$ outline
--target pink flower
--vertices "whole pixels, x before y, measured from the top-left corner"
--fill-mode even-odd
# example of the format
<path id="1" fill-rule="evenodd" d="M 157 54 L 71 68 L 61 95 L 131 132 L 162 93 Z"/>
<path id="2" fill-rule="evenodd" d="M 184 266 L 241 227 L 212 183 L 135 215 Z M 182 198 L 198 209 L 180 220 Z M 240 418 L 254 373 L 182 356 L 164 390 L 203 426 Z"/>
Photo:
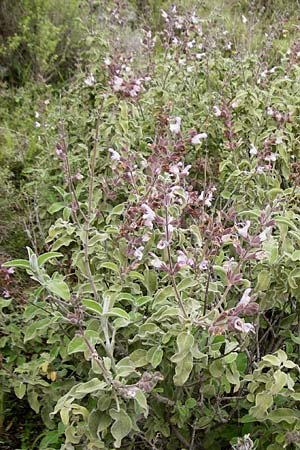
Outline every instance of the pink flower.
<path id="1" fill-rule="evenodd" d="M 169 125 L 171 133 L 178 134 L 180 134 L 181 128 L 180 130 L 181 124 L 181 118 L 179 117 L 175 117 L 175 123 Z"/>
<path id="2" fill-rule="evenodd" d="M 197 134 L 191 139 L 191 143 L 194 145 L 196 145 L 200 144 L 202 140 L 208 138 L 207 133 L 200 133 L 198 134 Z"/>
<path id="3" fill-rule="evenodd" d="M 207 270 L 208 268 L 208 260 L 204 259 L 198 266 L 200 270 Z"/>
<path id="4" fill-rule="evenodd" d="M 168 243 L 167 241 L 162 239 L 162 240 L 159 241 L 157 245 L 157 248 L 161 250 L 167 247 Z"/>
<path id="5" fill-rule="evenodd" d="M 234 326 L 235 330 L 239 331 L 244 334 L 255 333 L 255 329 L 252 323 L 244 323 L 241 319 L 237 319 L 234 324 Z"/>
<path id="6" fill-rule="evenodd" d="M 142 237 L 142 242 L 148 242 L 150 240 L 151 236 L 149 233 L 145 233 Z"/>
<path id="7" fill-rule="evenodd" d="M 257 166 L 256 170 L 258 174 L 262 174 L 264 171 L 264 167 L 262 166 Z"/>
<path id="8" fill-rule="evenodd" d="M 120 155 L 118 152 L 111 148 L 108 149 L 108 150 L 111 154 L 111 159 L 114 161 L 120 161 L 121 156 Z"/>
<path id="9" fill-rule="evenodd" d="M 90 87 L 94 85 L 96 81 L 94 75 L 91 73 L 84 81 L 84 82 L 87 86 L 91 86 Z"/>
<path id="10" fill-rule="evenodd" d="M 251 300 L 251 296 L 249 295 L 252 289 L 251 288 L 247 288 L 244 292 L 243 295 L 238 304 L 238 306 L 244 306 L 248 305 Z"/>
<path id="11" fill-rule="evenodd" d="M 188 266 L 189 266 L 193 265 L 194 261 L 192 258 L 190 258 L 180 250 L 177 251 L 178 256 L 177 259 L 177 263 L 179 267 Z"/>
<path id="12" fill-rule="evenodd" d="M 253 156 L 257 155 L 258 151 L 254 144 L 252 142 L 250 146 L 250 150 L 249 152 L 251 156 Z"/>
<path id="13" fill-rule="evenodd" d="M 150 228 L 151 229 L 153 229 L 153 222 L 155 219 L 156 215 L 152 209 L 146 204 L 142 204 L 142 208 L 144 209 L 145 213 L 144 215 L 143 213 L 144 225 Z"/>
<path id="14" fill-rule="evenodd" d="M 171 165 L 169 168 L 169 172 L 175 174 L 173 175 L 178 175 L 180 172 L 180 167 L 182 167 L 182 163 L 180 161 L 179 163 Z"/>
<path id="15" fill-rule="evenodd" d="M 116 92 L 120 92 L 118 91 L 122 90 L 122 86 L 124 81 L 123 79 L 117 76 L 114 76 L 113 81 L 113 90 Z"/>
<path id="16" fill-rule="evenodd" d="M 263 232 L 259 234 L 259 238 L 261 242 L 263 242 L 270 236 L 272 231 L 272 227 L 267 227 Z"/>
<path id="17" fill-rule="evenodd" d="M 135 250 L 134 255 L 136 258 L 136 259 L 140 261 L 143 257 L 143 252 L 144 248 L 145 247 L 141 246 L 139 247 Z"/>
<path id="18" fill-rule="evenodd" d="M 211 206 L 213 198 L 213 195 L 212 190 L 216 189 L 214 188 L 213 187 L 211 191 L 208 191 L 206 194 L 205 191 L 203 191 L 201 192 L 198 198 L 200 201 L 204 201 L 204 205 L 208 206 L 209 207 Z"/>
<path id="19" fill-rule="evenodd" d="M 276 153 L 272 153 L 268 155 L 264 158 L 266 161 L 270 161 L 275 162 L 277 158 L 277 154 Z"/>
<path id="20" fill-rule="evenodd" d="M 182 176 L 186 176 L 189 175 L 189 170 L 190 170 L 192 166 L 191 165 L 187 165 L 182 171 L 181 174 Z"/>
<path id="21" fill-rule="evenodd" d="M 213 108 L 214 112 L 214 114 L 216 117 L 220 117 L 222 113 L 218 106 L 215 105 Z"/>
<path id="22" fill-rule="evenodd" d="M 78 168 L 76 175 L 75 175 L 71 178 L 75 181 L 79 181 L 83 179 L 84 178 L 82 174 L 80 172 Z"/>
<path id="23" fill-rule="evenodd" d="M 160 260 L 155 254 L 151 253 L 151 254 L 154 258 L 150 261 L 150 263 L 154 268 L 161 269 L 164 265 L 163 261 Z"/>
<path id="24" fill-rule="evenodd" d="M 245 224 L 242 228 L 240 228 L 237 230 L 239 235 L 246 239 L 248 236 L 248 231 L 250 227 L 251 223 L 248 219 Z"/>
<path id="25" fill-rule="evenodd" d="M 161 11 L 161 15 L 166 21 L 168 18 L 168 14 L 166 12 L 166 10 L 165 12 L 162 8 Z"/>
<path id="26" fill-rule="evenodd" d="M 188 42 L 187 45 L 188 48 L 193 48 L 195 44 L 195 39 L 193 39 L 193 40 Z"/>

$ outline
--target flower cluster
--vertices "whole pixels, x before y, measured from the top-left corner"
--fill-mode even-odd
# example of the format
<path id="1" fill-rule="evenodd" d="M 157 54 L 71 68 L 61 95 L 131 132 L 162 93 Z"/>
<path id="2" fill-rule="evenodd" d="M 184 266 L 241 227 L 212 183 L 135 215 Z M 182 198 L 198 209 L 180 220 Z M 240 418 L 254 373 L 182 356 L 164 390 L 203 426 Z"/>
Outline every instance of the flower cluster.
<path id="1" fill-rule="evenodd" d="M 244 334 L 254 333 L 255 331 L 253 324 L 244 321 L 241 317 L 247 316 L 251 316 L 257 313 L 259 309 L 259 305 L 255 301 L 253 296 L 250 296 L 251 288 L 247 288 L 244 292 L 240 300 L 236 306 L 225 311 L 224 311 L 217 317 L 209 328 L 209 332 L 212 334 L 222 334 L 226 331 L 233 331 Z"/>

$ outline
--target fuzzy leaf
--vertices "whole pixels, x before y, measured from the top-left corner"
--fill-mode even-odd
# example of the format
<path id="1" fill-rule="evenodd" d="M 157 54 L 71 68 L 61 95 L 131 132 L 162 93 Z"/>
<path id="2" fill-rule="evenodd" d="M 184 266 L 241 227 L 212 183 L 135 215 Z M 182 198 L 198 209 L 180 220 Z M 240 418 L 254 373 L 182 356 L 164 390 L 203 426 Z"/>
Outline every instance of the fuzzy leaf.
<path id="1" fill-rule="evenodd" d="M 114 444 L 115 448 L 121 448 L 122 440 L 122 439 L 128 435 L 132 428 L 132 422 L 129 416 L 126 412 L 125 410 L 121 409 L 119 411 L 112 409 L 109 412 L 109 413 L 111 417 L 114 421 L 114 423 L 111 428 L 111 433 L 115 440 Z"/>
<path id="2" fill-rule="evenodd" d="M 52 279 L 48 281 L 46 286 L 49 291 L 67 301 L 70 299 L 70 293 L 68 285 L 62 280 L 58 279 Z"/>
<path id="3" fill-rule="evenodd" d="M 51 259 L 61 257 L 63 256 L 63 254 L 58 252 L 48 252 L 44 254 L 39 256 L 38 259 L 38 264 L 40 267 L 44 264 Z"/>
<path id="4" fill-rule="evenodd" d="M 92 311 L 99 315 L 102 315 L 103 311 L 102 307 L 100 304 L 93 300 L 89 299 L 84 299 L 83 298 L 82 303 L 86 308 L 87 309 Z"/>
<path id="5" fill-rule="evenodd" d="M 31 267 L 29 261 L 28 261 L 24 259 L 18 259 L 14 260 L 8 261 L 2 264 L 3 267 L 18 267 L 31 270 L 30 269 Z"/>

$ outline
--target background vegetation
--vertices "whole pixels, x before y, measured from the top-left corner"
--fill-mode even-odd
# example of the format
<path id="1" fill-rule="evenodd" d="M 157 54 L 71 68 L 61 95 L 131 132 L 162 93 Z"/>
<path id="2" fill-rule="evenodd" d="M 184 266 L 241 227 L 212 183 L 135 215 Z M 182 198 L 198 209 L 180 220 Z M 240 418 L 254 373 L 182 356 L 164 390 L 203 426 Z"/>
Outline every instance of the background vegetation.
<path id="1" fill-rule="evenodd" d="M 166 1 L 36 0 L 2 1 L 0 7 L 0 166 L 2 177 L 0 192 L 0 274 L 1 286 L 0 309 L 0 447 L 6 449 L 262 449 L 300 448 L 299 380 L 300 332 L 299 299 L 300 286 L 299 179 L 299 104 L 300 76 L 299 5 L 297 1 Z"/>

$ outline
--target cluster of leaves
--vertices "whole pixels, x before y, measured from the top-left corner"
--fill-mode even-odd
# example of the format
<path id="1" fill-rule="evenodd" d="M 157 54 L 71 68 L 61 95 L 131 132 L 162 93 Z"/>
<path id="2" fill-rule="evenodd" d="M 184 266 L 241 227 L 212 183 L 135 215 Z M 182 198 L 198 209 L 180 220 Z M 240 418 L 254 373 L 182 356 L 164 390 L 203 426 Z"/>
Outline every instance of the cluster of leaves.
<path id="1" fill-rule="evenodd" d="M 276 26 L 263 24 L 250 4 L 247 11 L 241 10 L 227 26 L 217 9 L 185 10 L 176 5 L 160 10 L 160 25 L 155 31 L 148 25 L 128 33 L 127 39 L 114 39 L 119 27 L 130 26 L 130 14 L 124 15 L 123 1 L 106 7 L 108 36 L 106 45 L 99 33 L 89 37 L 89 67 L 83 64 L 59 99 L 47 90 L 41 96 L 32 120 L 32 139 L 39 147 L 34 165 L 26 171 L 26 189 L 35 210 L 28 231 L 32 244 L 27 258 L 3 263 L 0 274 L 4 282 L 0 310 L 3 336 L 0 340 L 2 363 L 0 371 L 5 391 L 13 389 L 19 400 L 26 396 L 30 405 L 46 425 L 37 447 L 41 449 L 103 449 L 114 448 L 193 449 L 252 448 L 274 450 L 300 446 L 299 324 L 300 259 L 298 134 L 299 130 L 299 73 L 300 45 L 295 35 L 296 19 L 278 15 Z M 20 301 L 12 267 L 22 269 L 33 280 Z M 257 34 L 265 32 L 264 46 L 257 46 Z"/>
<path id="2" fill-rule="evenodd" d="M 56 0 L 39 1 L 23 0 L 19 1 L 11 0 L 4 0 L 1 5 L 0 14 L 1 25 L 0 46 L 1 78 L 14 84 L 27 82 L 33 74 L 35 79 L 42 78 L 46 80 L 53 79 L 63 79 L 75 63 L 75 59 L 79 49 L 78 45 L 83 33 L 79 25 L 80 13 L 80 6 L 84 7 L 84 3 L 77 0 L 68 0 L 63 3 Z"/>

